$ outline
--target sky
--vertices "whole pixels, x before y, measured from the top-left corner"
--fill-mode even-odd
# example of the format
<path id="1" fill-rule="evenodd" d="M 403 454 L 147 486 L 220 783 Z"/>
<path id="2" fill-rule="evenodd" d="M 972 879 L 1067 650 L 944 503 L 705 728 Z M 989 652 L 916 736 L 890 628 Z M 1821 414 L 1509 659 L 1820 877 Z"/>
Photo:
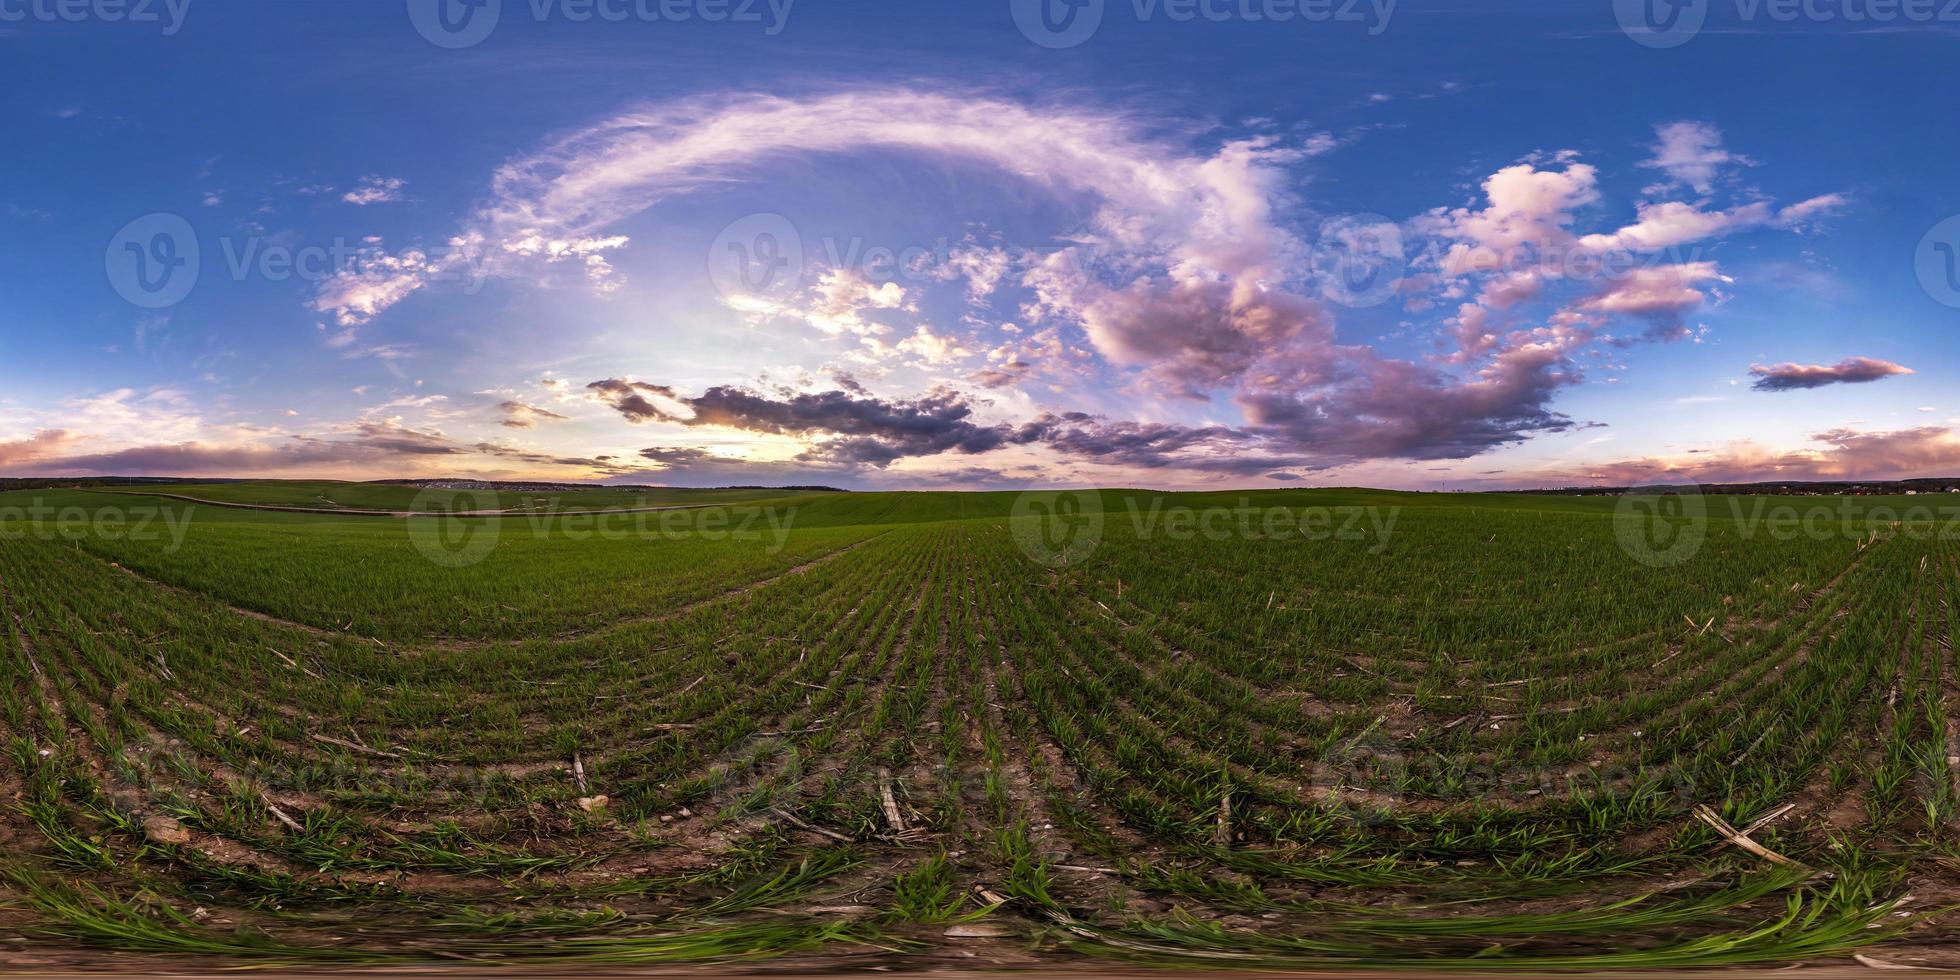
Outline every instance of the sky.
<path id="1" fill-rule="evenodd" d="M 1960 89 L 1960 4 L 1905 0 L 0 0 L 0 475 L 498 479 L 691 486 L 816 484 L 867 489 L 1057 486 L 1494 488 L 1667 482 L 1960 476 L 1960 197 L 1950 93 Z"/>

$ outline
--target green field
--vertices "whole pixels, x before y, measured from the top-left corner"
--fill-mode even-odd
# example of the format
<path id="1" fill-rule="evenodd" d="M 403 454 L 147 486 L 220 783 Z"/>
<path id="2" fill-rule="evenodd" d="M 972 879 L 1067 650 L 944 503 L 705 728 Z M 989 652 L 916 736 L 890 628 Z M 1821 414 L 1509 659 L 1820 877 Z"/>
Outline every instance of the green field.
<path id="1" fill-rule="evenodd" d="M 385 517 L 257 511 L 114 490 L 0 493 L 0 723 L 7 755 L 0 767 L 0 948 L 145 953 L 229 964 L 704 963 L 779 957 L 857 967 L 1120 961 L 1128 965 L 1309 969 L 1408 967 L 1472 971 L 1773 964 L 1862 954 L 1916 966 L 1942 954 L 1960 876 L 1960 682 L 1951 641 L 1960 523 L 1930 498 L 1621 498 L 1315 490 L 1204 494 L 870 494 L 690 491 L 497 496 L 505 517 Z M 173 486 L 165 492 L 230 503 L 420 511 L 413 488 L 283 483 Z M 595 515 L 590 510 L 673 505 L 686 510 Z"/>
<path id="2" fill-rule="evenodd" d="M 171 485 L 150 492 L 214 502 L 313 509 L 362 511 L 367 510 L 406 511 L 472 509 L 530 510 L 554 508 L 628 508 L 740 502 L 780 498 L 788 495 L 779 490 L 700 490 L 657 488 L 635 489 L 586 489 L 570 492 L 519 492 L 507 490 L 458 490 L 382 484 L 315 481 L 266 481 Z"/>

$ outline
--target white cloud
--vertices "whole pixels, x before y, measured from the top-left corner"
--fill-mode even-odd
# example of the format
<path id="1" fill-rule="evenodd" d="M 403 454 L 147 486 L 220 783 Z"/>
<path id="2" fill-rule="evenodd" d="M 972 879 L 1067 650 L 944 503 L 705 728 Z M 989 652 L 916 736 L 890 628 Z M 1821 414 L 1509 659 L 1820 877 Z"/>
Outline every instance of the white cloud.
<path id="1" fill-rule="evenodd" d="M 1693 262 L 1636 269 L 1621 277 L 1610 280 L 1608 286 L 1597 294 L 1579 304 L 1582 309 L 1613 313 L 1650 316 L 1682 313 L 1699 307 L 1707 297 L 1699 287 L 1707 283 L 1729 283 L 1733 280 L 1722 274 L 1714 262 Z"/>
<path id="2" fill-rule="evenodd" d="M 1553 252 L 1573 240 L 1569 227 L 1575 220 L 1575 211 L 1599 200 L 1596 167 L 1568 161 L 1562 170 L 1541 169 L 1529 162 L 1501 168 L 1482 184 L 1488 205 L 1481 209 L 1437 209 L 1416 222 L 1418 231 L 1458 240 L 1443 257 L 1442 272 L 1447 276 L 1460 276 L 1475 271 L 1511 266 L 1518 251 L 1527 248 L 1543 253 Z"/>
<path id="3" fill-rule="evenodd" d="M 1749 229 L 1768 226 L 1794 228 L 1811 219 L 1836 212 L 1848 202 L 1844 195 L 1834 193 L 1814 197 L 1777 210 L 1770 202 L 1754 202 L 1724 211 L 1704 211 L 1694 205 L 1678 201 L 1638 205 L 1636 222 L 1613 233 L 1587 235 L 1579 241 L 1582 247 L 1599 251 L 1620 248 L 1638 251 L 1653 251 Z"/>
<path id="4" fill-rule="evenodd" d="M 1711 193 L 1716 180 L 1726 167 L 1753 165 L 1754 161 L 1726 150 L 1722 147 L 1723 133 L 1716 127 L 1705 122 L 1683 121 L 1656 126 L 1658 141 L 1652 147 L 1654 156 L 1640 165 L 1661 170 L 1674 182 L 1687 185 L 1702 194 Z"/>
<path id="5" fill-rule="evenodd" d="M 368 253 L 321 284 L 314 300 L 314 310 L 332 313 L 342 326 L 360 325 L 404 299 L 449 267 L 449 259 L 433 260 L 421 250 L 410 249 L 398 254 L 391 254 L 378 250 Z"/>
<path id="6" fill-rule="evenodd" d="M 364 206 L 382 203 L 394 203 L 403 200 L 403 190 L 407 182 L 401 178 L 376 175 L 367 175 L 361 179 L 356 188 L 345 193 L 341 198 L 344 202 L 358 206 Z"/>

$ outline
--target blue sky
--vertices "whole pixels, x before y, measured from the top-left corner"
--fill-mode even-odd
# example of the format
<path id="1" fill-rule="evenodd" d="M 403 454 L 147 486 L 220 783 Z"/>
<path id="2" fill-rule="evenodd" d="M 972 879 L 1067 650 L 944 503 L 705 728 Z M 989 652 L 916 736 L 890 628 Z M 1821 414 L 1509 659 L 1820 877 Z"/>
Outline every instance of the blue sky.
<path id="1" fill-rule="evenodd" d="M 1034 4 L 601 0 L 591 18 L 578 0 L 505 0 L 432 29 L 442 0 L 156 0 L 132 20 L 119 4 L 0 0 L 5 145 L 0 148 L 0 474 L 350 477 L 469 476 L 705 485 L 792 482 L 877 487 L 1057 484 L 1486 486 L 1960 473 L 1951 256 L 1960 236 L 1950 97 L 1960 79 L 1960 21 L 1879 0 L 1702 0 L 1695 33 L 1629 34 L 1626 2 L 1174 3 L 1116 0 L 1075 10 L 1075 35 L 1043 35 Z"/>

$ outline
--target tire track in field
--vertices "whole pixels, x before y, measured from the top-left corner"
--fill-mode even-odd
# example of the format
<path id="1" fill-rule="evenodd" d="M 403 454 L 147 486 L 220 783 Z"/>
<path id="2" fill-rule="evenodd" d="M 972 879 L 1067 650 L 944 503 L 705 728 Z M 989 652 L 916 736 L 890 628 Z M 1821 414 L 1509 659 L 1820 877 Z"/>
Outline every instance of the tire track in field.
<path id="1" fill-rule="evenodd" d="M 1799 632 L 1785 648 L 1787 653 L 1778 663 L 1761 667 L 1752 674 L 1757 680 L 1733 695 L 1738 699 L 1747 699 L 1749 695 L 1761 689 L 1763 683 L 1771 683 L 1769 679 L 1779 673 L 1781 669 L 1802 661 L 1808 650 L 1802 642 L 1807 634 L 1813 633 L 1822 620 L 1814 621 L 1809 629 Z M 1118 646 L 1114 653 L 1132 669 L 1140 672 L 1146 679 L 1156 678 L 1155 683 L 1162 684 L 1161 675 L 1155 673 L 1132 659 Z M 1825 587 L 1813 594 L 1812 599 L 1827 594 L 1858 565 L 1859 559 L 1855 559 Z M 1170 746 L 1184 744 L 1184 751 L 1194 753 L 1200 758 L 1209 759 L 1218 758 L 1212 754 L 1185 743 L 1175 732 L 1171 732 Z M 1438 804 L 1434 801 L 1404 800 L 1399 808 L 1412 812 L 1419 810 L 1434 810 Z M 1549 801 L 1547 797 L 1514 801 L 1522 809 L 1536 809 Z M 1638 719 L 1629 718 L 1624 725 L 1641 724 L 1645 727 L 1652 727 L 1656 718 L 1665 716 L 1654 716 L 1650 718 Z M 1215 716 L 1226 710 L 1212 701 L 1199 699 Z M 1133 698 L 1118 699 L 1126 711 L 1134 712 L 1138 709 Z M 1145 634 L 1161 648 L 1166 648 L 1167 641 L 1146 629 Z M 1717 667 L 1711 662 L 1703 662 L 1696 676 L 1704 676 Z M 1667 709 L 1672 715 L 1686 711 L 1685 705 Z M 1476 757 L 1488 757 L 1494 749 L 1472 754 Z M 1267 778 L 1277 778 L 1284 782 L 1284 774 L 1268 773 Z M 1770 705 L 1755 710 L 1753 717 L 1771 709 Z M 1129 627 L 1111 612 L 1107 614 L 1120 625 Z M 1606 765 L 1615 760 L 1610 758 L 1595 765 Z M 1739 684 L 1744 683 L 1740 677 L 1733 682 Z M 1229 767 L 1236 768 L 1229 760 L 1225 760 Z M 1261 775 L 1255 770 L 1250 773 L 1255 776 Z M 1143 717 L 1150 717 L 1150 712 L 1144 712 Z M 1557 713 L 1553 711 L 1538 714 Z"/>
<path id="2" fill-rule="evenodd" d="M 426 772 L 438 778 L 444 771 L 467 768 L 472 774 L 497 773 L 520 777 L 568 767 L 568 760 L 556 759 L 539 762 L 520 762 L 507 765 L 485 764 L 449 764 L 441 761 L 441 756 L 418 750 L 401 749 L 412 756 L 393 768 L 417 766 L 416 772 Z M 302 739 L 295 741 L 265 731 L 258 738 L 276 743 L 284 757 L 302 765 L 321 765 L 336 766 L 347 756 L 313 744 Z M 281 715 L 305 728 L 316 730 L 329 725 L 329 720 L 277 703 L 266 703 L 255 706 L 247 704 L 247 710 L 267 711 Z M 185 710 L 216 720 L 225 714 L 180 695 Z M 180 720 L 157 715 L 143 708 L 150 722 L 156 725 L 176 725 Z M 356 763 L 365 769 L 373 769 L 381 780 L 392 778 L 386 768 L 370 767 L 356 758 Z M 145 664 L 134 668 L 139 672 L 149 672 Z"/>
<path id="3" fill-rule="evenodd" d="M 276 743 L 287 758 L 305 764 L 341 767 L 345 760 L 351 760 L 358 769 L 375 773 L 375 778 L 385 783 L 398 777 L 426 776 L 441 785 L 457 772 L 476 779 L 488 774 L 508 776 L 522 780 L 552 772 L 552 782 L 569 784 L 569 760 L 559 758 L 505 763 L 460 763 L 444 761 L 441 756 L 410 748 L 397 750 L 412 755 L 391 766 L 373 766 L 361 759 L 306 742 L 275 738 L 268 732 L 260 737 Z M 478 804 L 462 789 L 453 789 L 424 799 L 426 812 L 439 813 L 441 803 L 463 803 L 473 810 Z M 636 750 L 636 745 L 612 746 L 610 751 L 587 759 L 596 770 Z M 298 720 L 310 728 L 319 728 L 324 720 L 302 715 Z M 639 747 L 651 745 L 669 736 L 655 736 L 641 741 Z M 727 710 L 740 711 L 740 703 L 734 703 Z M 205 708 L 210 715 L 217 717 L 218 713 Z"/>
<path id="4" fill-rule="evenodd" d="M 103 704 L 87 696 L 88 687 L 77 672 L 86 668 L 99 684 L 107 682 L 77 649 L 76 656 L 56 660 L 55 667 L 77 693 L 73 700 L 48 692 L 62 717 L 75 719 L 67 738 L 78 747 L 92 779 L 106 788 L 116 810 L 134 818 L 161 811 L 154 803 L 158 798 L 191 803 L 201 816 L 185 827 L 191 841 L 165 853 L 173 862 L 185 863 L 184 855 L 193 853 L 219 865 L 257 868 L 307 882 L 402 887 L 394 871 L 340 867 L 317 873 L 309 870 L 309 859 L 289 846 L 282 831 L 273 827 L 269 808 L 259 835 L 248 838 L 222 828 L 232 805 L 221 801 L 235 786 L 257 791 L 265 803 L 287 807 L 302 818 L 314 811 L 332 812 L 360 827 L 368 845 L 384 849 L 412 843 L 402 822 L 389 827 L 372 812 L 347 810 L 317 793 L 252 776 L 233 767 L 225 757 L 206 752 L 192 739 L 167 727 L 180 720 L 159 715 L 156 708 L 136 701 L 124 715 L 142 739 L 135 747 L 142 783 L 132 785 L 113 776 L 117 767 L 106 746 L 97 744 L 87 723 L 73 712 L 83 711 L 104 731 L 117 732 Z M 274 772 L 314 765 L 360 786 L 387 786 L 426 773 L 405 760 L 392 767 L 372 766 L 357 758 L 350 769 L 317 745 L 272 739 L 289 753 L 269 767 Z M 438 862 L 429 864 L 406 850 L 391 860 L 416 877 L 418 889 L 449 899 L 486 898 L 482 886 Z M 464 825 L 508 822 L 504 814 L 478 814 L 473 800 L 456 822 Z M 201 716 L 220 720 L 226 716 L 176 692 L 175 699 Z M 421 800 L 438 803 L 463 792 L 436 788 Z M 561 845 L 582 843 L 568 832 L 553 838 Z M 181 769 L 195 774 L 189 782 L 178 782 L 170 776 Z M 559 857 L 565 852 L 525 852 L 524 856 Z M 133 748 L 127 741 L 116 750 L 125 757 Z M 82 622 L 75 610 L 65 609 L 70 618 Z"/>
<path id="5" fill-rule="evenodd" d="M 1687 716 L 1699 704 L 1748 705 L 1761 691 L 1778 689 L 1793 670 L 1808 664 L 1824 631 L 1849 613 L 1846 605 L 1835 604 L 1818 607 L 1791 635 L 1772 648 L 1753 652 L 1746 646 L 1728 660 L 1702 659 L 1693 673 L 1677 677 L 1667 691 L 1680 693 L 1653 713 L 1636 716 L 1626 700 L 1601 696 L 1592 706 L 1605 706 L 1612 712 L 1611 725 L 1587 736 L 1588 741 L 1606 751 L 1585 763 L 1587 768 L 1636 770 L 1645 766 L 1673 770 L 1681 760 L 1679 754 L 1664 754 L 1654 741 L 1635 741 L 1643 732 L 1672 730 L 1692 725 Z M 1502 747 L 1491 745 L 1488 731 L 1466 732 L 1481 745 L 1477 750 L 1452 757 L 1485 763 L 1501 757 Z M 1773 721 L 1780 717 L 1774 698 L 1750 708 L 1747 717 L 1734 720 L 1741 725 L 1766 717 Z M 1527 800 L 1508 801 L 1519 812 L 1531 812 L 1555 800 L 1550 793 Z M 1557 719 L 1570 712 L 1534 711 L 1533 719 Z M 1724 681 L 1712 689 L 1700 681 L 1720 675 Z"/>
<path id="6" fill-rule="evenodd" d="M 1802 625 L 1784 642 L 1763 652 L 1769 654 L 1781 652 L 1783 656 L 1765 670 L 1757 672 L 1759 680 L 1784 668 L 1805 663 L 1817 630 L 1828 623 L 1825 619 L 1813 616 L 1801 620 Z M 1693 666 L 1687 673 L 1678 673 L 1667 679 L 1665 690 L 1683 689 L 1691 697 L 1704 697 L 1716 693 L 1700 682 L 1725 666 L 1719 659 L 1689 658 L 1686 663 Z M 1626 733 L 1639 724 L 1643 729 L 1652 728 L 1657 721 L 1685 710 L 1685 699 L 1675 699 L 1657 715 L 1635 717 L 1630 710 L 1617 710 L 1610 726 L 1588 737 L 1595 740 L 1607 740 Z M 1817 608 L 1818 600 L 1835 598 L 1841 582 L 1863 566 L 1867 553 L 1860 552 L 1824 586 L 1808 594 L 1795 609 L 1801 614 Z M 1604 691 L 1592 695 L 1587 703 L 1593 705 L 1625 704 L 1628 693 L 1649 689 L 1636 681 L 1630 681 L 1626 688 L 1618 692 Z M 1537 705 L 1534 715 L 1547 717 L 1570 712 L 1571 708 L 1588 706 L 1567 698 L 1549 700 Z M 1843 618 L 1845 607 L 1839 603 L 1825 609 L 1834 614 L 1830 621 Z M 1734 697 L 1745 697 L 1756 690 L 1756 684 L 1735 692 Z M 1661 662 L 1688 652 L 1683 645 Z M 1624 738 L 1609 744 L 1624 747 Z M 1731 677 L 1730 683 L 1740 682 Z"/>
<path id="7" fill-rule="evenodd" d="M 159 757 L 196 772 L 199 780 L 250 784 L 219 761 L 211 758 L 158 726 L 163 721 L 140 703 L 134 712 L 124 711 L 122 716 L 139 731 L 142 741 L 134 746 L 125 741 L 113 747 L 99 743 L 92 732 L 121 733 L 104 705 L 86 695 L 89 687 L 105 684 L 108 680 L 91 669 L 96 685 L 81 682 L 82 657 L 51 657 L 50 667 L 56 674 L 38 673 L 35 680 L 41 698 L 63 722 L 64 735 L 92 780 L 101 787 L 112 809 L 135 822 L 156 811 L 155 802 L 160 797 L 197 803 L 201 812 L 209 795 L 202 783 L 180 783 L 168 777 L 174 766 L 154 764 Z M 186 827 L 191 839 L 183 847 L 221 865 L 251 866 L 290 876 L 304 870 L 284 856 L 222 834 Z M 117 756 L 135 763 L 140 782 L 131 783 L 118 776 Z M 74 697 L 65 697 L 56 687 L 73 688 Z M 73 609 L 64 609 L 78 623 L 83 621 Z M 164 852 L 174 861 L 181 860 L 175 851 Z M 377 875 L 366 883 L 373 884 L 385 880 Z"/>
<path id="8" fill-rule="evenodd" d="M 551 723 L 545 715 L 563 709 L 562 699 L 554 700 L 569 677 L 584 676 L 603 661 L 598 659 L 560 660 L 539 663 L 545 669 L 523 676 L 512 675 L 505 679 L 524 688 L 489 688 L 472 692 L 458 707 L 465 710 L 508 699 L 521 692 L 528 696 L 518 720 L 526 725 Z M 715 676 L 725 665 L 721 662 L 726 653 L 719 648 L 724 636 L 711 645 L 696 637 L 675 636 L 676 642 L 652 652 L 689 645 L 695 648 L 682 659 L 670 661 L 657 671 L 645 672 L 632 677 L 603 678 L 604 688 L 615 693 L 589 695 L 593 712 L 598 710 L 598 701 L 633 701 L 631 696 L 618 691 L 638 691 L 653 685 L 677 683 L 692 675 L 697 683 Z M 818 594 L 825 596 L 848 595 L 851 584 L 872 571 L 862 570 L 826 579 Z M 805 623 L 814 623 L 822 618 L 819 611 L 812 611 L 804 623 L 790 625 L 785 633 L 760 638 L 772 642 L 799 642 Z M 621 705 L 609 714 L 589 716 L 591 727 L 601 728 L 630 717 L 633 705 Z M 791 576 L 787 573 L 744 588 L 745 593 L 779 583 Z M 641 709 L 665 696 L 685 694 L 686 690 L 676 691 L 670 690 L 638 705 Z M 700 721 L 697 717 L 670 717 L 661 720 L 669 724 Z M 667 617 L 673 621 L 685 620 L 687 613 L 676 612 Z M 696 603 L 688 613 L 699 613 L 709 602 Z M 851 547 L 871 544 L 876 537 L 866 539 Z M 755 678 L 756 682 L 768 682 L 774 678 Z"/>
<path id="9" fill-rule="evenodd" d="M 791 680 L 786 681 L 821 692 L 807 696 L 800 710 L 777 716 L 781 733 L 746 736 L 733 744 L 760 748 L 746 759 L 729 762 L 727 749 L 709 771 L 723 777 L 740 772 L 738 781 L 724 784 L 717 797 L 749 811 L 747 800 L 762 792 L 770 802 L 769 810 L 796 814 L 809 794 L 822 788 L 825 779 L 843 776 L 858 780 L 866 774 L 851 767 L 847 751 L 861 748 L 862 728 L 850 728 L 850 723 L 864 716 L 886 689 L 902 661 L 906 641 L 900 639 L 883 646 L 880 641 L 897 633 L 910 633 L 925 590 L 919 588 L 910 607 L 883 620 L 849 643 L 850 655 L 839 658 L 820 684 Z M 858 612 L 856 608 L 840 617 L 831 635 L 840 636 L 856 625 L 848 622 Z M 832 829 L 813 830 L 807 822 L 787 821 L 795 832 L 828 836 Z M 783 819 L 774 812 L 759 812 L 760 827 L 780 826 Z M 860 782 L 846 781 L 843 789 L 864 788 Z M 777 756 L 763 767 L 755 764 L 771 753 Z M 861 678 L 869 675 L 879 679 L 867 685 Z M 854 669 L 861 675 L 855 681 L 850 675 Z"/>
<path id="10" fill-rule="evenodd" d="M 162 591 L 211 603 L 243 618 L 294 630 L 316 637 L 338 637 L 411 654 L 430 652 L 464 652 L 537 642 L 568 643 L 587 639 L 617 630 L 670 620 L 689 614 L 707 606 L 743 596 L 790 576 L 802 575 L 888 534 L 888 529 L 758 580 L 658 613 L 615 620 L 580 630 L 539 639 L 509 638 L 483 639 L 440 639 L 392 642 L 350 631 L 323 628 L 224 602 L 213 595 L 163 581 L 91 552 L 91 557 L 115 570 Z"/>
<path id="11" fill-rule="evenodd" d="M 1842 791 L 1833 789 L 1829 763 L 1848 748 L 1859 758 L 1858 771 L 1871 772 L 1878 758 L 1867 749 L 1854 749 L 1846 743 L 1857 737 L 1858 718 L 1854 711 L 1877 676 L 1867 676 L 1855 691 L 1845 687 L 1856 669 L 1871 673 L 1855 658 L 1846 659 L 1841 648 L 1833 662 L 1842 672 L 1819 680 L 1848 701 L 1846 725 L 1833 744 L 1820 746 L 1815 759 L 1805 766 L 1789 765 L 1791 778 L 1805 780 L 1784 795 L 1798 806 L 1798 812 L 1810 814 L 1831 823 L 1843 822 L 1845 812 L 1861 809 L 1855 805 L 1863 796 L 1857 788 L 1870 780 L 1865 776 Z M 1826 587 L 1806 596 L 1800 609 L 1810 615 L 1792 644 L 1801 656 L 1800 669 L 1818 663 L 1813 658 L 1823 644 L 1834 643 L 1840 634 L 1839 625 L 1852 614 L 1853 595 L 1837 596 L 1835 587 L 1849 575 L 1864 568 L 1865 558 L 1877 549 L 1861 549 L 1858 558 Z M 1787 724 L 1772 702 L 1756 708 L 1752 717 L 1768 714 L 1775 728 Z M 1834 599 L 1839 601 L 1818 605 L 1818 599 Z M 1761 685 L 1756 686 L 1738 696 L 1753 694 Z M 1803 746 L 1801 736 L 1795 748 Z M 1754 744 L 1742 754 L 1754 751 Z M 1740 756 L 1730 762 L 1740 763 Z"/>
<path id="12" fill-rule="evenodd" d="M 569 785 L 571 760 L 562 757 L 532 758 L 501 762 L 460 762 L 412 745 L 391 748 L 407 756 L 391 767 L 380 767 L 376 771 L 400 770 L 413 774 L 422 774 L 441 782 L 461 774 L 475 781 L 487 775 L 506 776 L 523 781 L 550 774 L 552 782 Z M 664 735 L 647 735 L 627 742 L 588 747 L 586 765 L 595 770 L 618 762 L 673 737 Z M 289 756 L 318 765 L 323 759 L 328 765 L 353 756 L 307 742 L 277 738 L 266 732 L 260 737 L 276 741 Z M 591 726 L 603 730 L 631 727 L 637 733 L 649 727 L 645 723 L 631 723 L 634 707 L 623 706 L 613 714 L 591 720 Z M 314 729 L 326 727 L 330 720 L 276 703 L 271 709 L 304 726 Z M 732 702 L 706 723 L 726 716 L 729 712 L 742 710 L 739 702 Z M 663 723 L 700 721 L 700 715 L 678 718 L 667 716 Z M 841 581 L 823 594 L 834 592 L 848 583 Z M 649 673 L 638 680 L 637 685 L 656 677 Z M 354 762 L 370 769 L 365 762 L 355 757 Z M 547 705 L 538 711 L 552 711 Z M 533 718 L 532 724 L 546 724 Z"/>
<path id="13" fill-rule="evenodd" d="M 825 635 L 801 642 L 805 653 L 776 672 L 767 686 L 748 701 L 732 700 L 696 727 L 713 730 L 740 716 L 748 721 L 747 733 L 727 738 L 711 757 L 689 757 L 679 765 L 640 775 L 633 786 L 708 780 L 711 798 L 732 801 L 743 786 L 752 787 L 774 777 L 807 755 L 797 737 L 814 734 L 818 740 L 837 735 L 839 718 L 816 719 L 817 713 L 826 709 L 839 697 L 851 670 L 861 668 L 869 651 L 863 641 L 836 642 L 859 626 L 860 604 L 829 615 Z M 771 703 L 794 686 L 821 691 L 821 696 L 806 695 L 800 708 L 786 708 L 767 718 L 780 732 L 757 733 L 764 720 L 752 717 L 756 702 Z M 826 611 L 840 607 L 843 603 L 813 603 L 810 617 L 798 628 L 797 637 L 826 618 Z M 827 670 L 824 685 L 798 680 L 821 667 Z M 772 751 L 787 756 L 762 771 L 755 768 Z M 824 596 L 853 588 L 855 581 L 839 580 Z M 807 656 L 810 648 L 838 653 L 835 659 Z M 902 578 L 911 566 L 902 564 L 896 572 L 886 568 L 887 577 Z M 877 592 L 868 588 L 853 595 L 857 602 Z M 733 775 L 739 776 L 739 783 L 726 782 Z"/>
<path id="14" fill-rule="evenodd" d="M 718 707 L 704 701 L 693 714 L 651 712 L 651 716 L 635 722 L 635 707 L 628 704 L 609 714 L 590 718 L 590 727 L 602 730 L 611 728 L 660 729 L 662 734 L 601 746 L 587 758 L 595 770 L 629 763 L 634 755 L 673 739 L 673 733 L 713 727 L 734 716 L 753 713 L 754 701 L 735 698 Z M 802 619 L 789 625 L 789 634 L 763 638 L 773 644 L 783 644 L 781 655 L 770 660 L 766 675 L 735 680 L 755 688 L 757 699 L 792 683 L 808 662 L 807 651 L 813 644 L 800 638 L 815 627 L 825 629 L 826 637 L 840 626 L 848 614 L 832 614 L 825 625 L 827 611 L 838 607 L 837 597 L 862 595 L 857 589 L 860 577 L 838 576 L 815 595 Z M 615 688 L 625 685 L 637 687 L 656 681 L 674 682 L 698 670 L 703 672 L 694 684 L 714 679 L 717 684 L 703 690 L 700 697 L 721 692 L 726 686 L 715 674 L 722 654 L 711 647 L 686 661 L 674 663 L 664 675 L 646 674 L 633 680 L 614 683 Z M 790 651 L 800 645 L 805 654 L 792 658 Z M 537 710 L 546 711 L 564 707 L 554 703 Z M 685 774 L 667 773 L 671 778 L 683 778 Z M 864 569 L 859 575 L 870 575 L 872 570 Z M 628 700 L 622 694 L 609 699 Z M 673 692 L 677 698 L 688 691 Z M 654 705 L 640 704 L 641 710 Z"/>
<path id="15" fill-rule="evenodd" d="M 584 629 L 555 635 L 541 640 L 478 639 L 474 640 L 440 640 L 418 646 L 419 650 L 454 651 L 479 650 L 531 642 L 545 642 L 559 644 L 580 641 L 628 628 L 667 621 L 686 616 L 706 607 L 743 597 L 789 577 L 801 575 L 850 553 L 892 532 L 888 530 L 867 537 L 825 553 L 779 572 L 709 597 L 697 600 L 657 613 L 611 621 Z"/>

